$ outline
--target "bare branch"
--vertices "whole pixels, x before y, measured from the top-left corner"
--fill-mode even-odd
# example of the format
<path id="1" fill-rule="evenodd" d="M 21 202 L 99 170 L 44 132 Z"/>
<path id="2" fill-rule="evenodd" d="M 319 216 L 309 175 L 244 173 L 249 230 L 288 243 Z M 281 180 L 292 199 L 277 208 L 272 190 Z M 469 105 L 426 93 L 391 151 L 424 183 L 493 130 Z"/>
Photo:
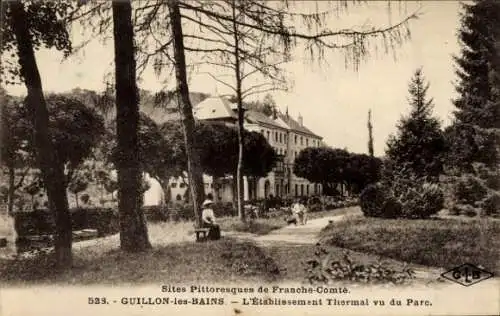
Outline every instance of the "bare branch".
<path id="1" fill-rule="evenodd" d="M 231 85 L 226 82 L 221 80 L 212 74 L 208 72 L 203 72 L 200 74 L 205 74 L 209 75 L 213 79 L 218 82 L 228 87 L 235 92 L 236 92 L 236 88 L 235 88 Z"/>

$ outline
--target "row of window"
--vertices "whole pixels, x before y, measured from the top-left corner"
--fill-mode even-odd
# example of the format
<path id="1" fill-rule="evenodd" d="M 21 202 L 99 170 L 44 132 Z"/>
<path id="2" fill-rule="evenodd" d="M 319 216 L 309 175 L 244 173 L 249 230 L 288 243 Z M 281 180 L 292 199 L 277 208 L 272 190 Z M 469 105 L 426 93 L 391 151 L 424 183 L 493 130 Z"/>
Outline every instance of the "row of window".
<path id="1" fill-rule="evenodd" d="M 311 194 L 320 194 L 320 185 L 318 184 L 295 184 L 294 190 L 295 188 L 294 195 L 297 196 L 308 196 Z M 280 184 L 276 184 L 275 187 L 275 193 L 278 197 L 279 196 L 285 195 L 290 193 L 290 187 L 286 184 L 282 186 Z"/>
<path id="2" fill-rule="evenodd" d="M 203 184 L 205 185 L 205 189 L 212 188 L 213 188 L 213 183 L 208 184 L 208 183 Z M 169 185 L 173 188 L 176 188 L 178 184 L 177 182 L 173 182 Z M 180 183 L 179 184 L 179 188 L 185 188 L 186 186 L 187 185 L 183 182 L 182 182 Z"/>
<path id="3" fill-rule="evenodd" d="M 264 131 L 264 129 L 261 129 L 261 134 L 265 136 L 266 137 L 268 141 L 270 141 L 272 136 L 274 137 L 274 141 L 278 143 L 288 144 L 288 137 L 286 133 L 282 132 L 275 131 L 271 133 L 270 131 Z M 299 141 L 301 146 L 304 146 L 309 147 L 309 138 L 304 136 L 294 135 L 294 144 L 299 144 Z M 311 139 L 311 144 L 314 148 L 315 147 L 319 146 L 319 140 L 315 139 Z"/>

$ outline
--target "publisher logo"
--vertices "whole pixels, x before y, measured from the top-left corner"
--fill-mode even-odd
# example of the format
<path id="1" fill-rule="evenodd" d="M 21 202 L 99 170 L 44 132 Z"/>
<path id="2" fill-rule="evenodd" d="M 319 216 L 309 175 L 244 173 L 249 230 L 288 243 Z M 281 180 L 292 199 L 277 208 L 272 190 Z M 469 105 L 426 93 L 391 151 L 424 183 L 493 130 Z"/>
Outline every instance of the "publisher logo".
<path id="1" fill-rule="evenodd" d="M 493 273 L 487 271 L 475 266 L 471 264 L 463 264 L 444 273 L 441 276 L 451 281 L 455 282 L 464 286 L 469 286 L 473 285 L 490 278 L 493 276 Z"/>

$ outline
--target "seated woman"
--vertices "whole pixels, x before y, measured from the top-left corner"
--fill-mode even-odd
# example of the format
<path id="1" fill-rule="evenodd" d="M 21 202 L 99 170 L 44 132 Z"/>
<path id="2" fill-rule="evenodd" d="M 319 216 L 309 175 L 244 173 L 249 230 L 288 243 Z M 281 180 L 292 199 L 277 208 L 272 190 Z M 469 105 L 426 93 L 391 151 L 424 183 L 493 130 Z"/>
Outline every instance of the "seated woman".
<path id="1" fill-rule="evenodd" d="M 219 225 L 216 224 L 215 219 L 214 213 L 212 208 L 213 202 L 213 201 L 208 199 L 204 201 L 202 205 L 203 209 L 202 214 L 202 227 L 209 228 L 208 239 L 212 240 L 216 240 L 220 239 L 221 234 L 220 233 L 220 229 Z"/>

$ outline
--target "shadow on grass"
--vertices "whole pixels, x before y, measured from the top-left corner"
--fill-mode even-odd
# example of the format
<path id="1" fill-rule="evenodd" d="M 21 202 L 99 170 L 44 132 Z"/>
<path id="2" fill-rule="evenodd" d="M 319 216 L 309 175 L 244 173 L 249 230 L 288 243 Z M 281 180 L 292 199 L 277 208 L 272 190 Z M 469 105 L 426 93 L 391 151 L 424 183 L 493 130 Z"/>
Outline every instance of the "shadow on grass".
<path id="1" fill-rule="evenodd" d="M 75 265 L 73 269 L 58 273 L 53 267 L 52 255 L 43 255 L 35 259 L 19 261 L 0 261 L 0 282 L 7 285 L 38 284 L 92 284 L 117 285 L 168 282 L 176 283 L 189 282 L 233 282 L 242 281 L 273 282 L 280 278 L 280 271 L 273 259 L 265 255 L 262 250 L 250 242 L 238 241 L 229 238 L 225 238 L 218 241 L 202 243 L 186 242 L 159 247 L 143 253 L 125 253 L 117 249 L 105 252 L 95 258 L 85 258 L 76 254 L 74 259 Z"/>

